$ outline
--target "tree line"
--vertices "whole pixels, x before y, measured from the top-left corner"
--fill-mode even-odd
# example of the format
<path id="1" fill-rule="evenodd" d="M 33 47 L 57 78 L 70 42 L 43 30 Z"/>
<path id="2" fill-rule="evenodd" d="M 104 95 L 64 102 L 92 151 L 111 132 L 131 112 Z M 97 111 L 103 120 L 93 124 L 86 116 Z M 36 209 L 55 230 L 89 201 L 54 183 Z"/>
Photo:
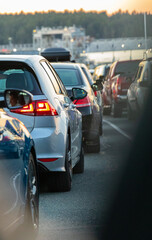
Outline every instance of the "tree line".
<path id="1" fill-rule="evenodd" d="M 77 27 L 81 27 L 85 29 L 86 34 L 97 39 L 110 38 L 140 37 L 144 37 L 144 18 L 143 13 L 139 13 L 135 12 L 129 13 L 128 11 L 124 12 L 120 10 L 112 15 L 108 15 L 106 11 L 99 12 L 93 11 L 85 12 L 82 8 L 78 11 L 70 11 L 66 10 L 63 12 L 50 11 L 46 12 L 42 12 L 26 13 L 22 12 L 14 14 L 0 14 L 0 44 L 8 44 L 8 38 L 11 37 L 14 44 L 27 43 L 32 43 L 32 35 L 33 29 L 37 28 L 46 27 L 56 27 L 60 26 L 63 27 L 67 26 L 67 27 L 75 25 Z M 147 13 L 147 35 L 152 37 L 152 14 Z"/>

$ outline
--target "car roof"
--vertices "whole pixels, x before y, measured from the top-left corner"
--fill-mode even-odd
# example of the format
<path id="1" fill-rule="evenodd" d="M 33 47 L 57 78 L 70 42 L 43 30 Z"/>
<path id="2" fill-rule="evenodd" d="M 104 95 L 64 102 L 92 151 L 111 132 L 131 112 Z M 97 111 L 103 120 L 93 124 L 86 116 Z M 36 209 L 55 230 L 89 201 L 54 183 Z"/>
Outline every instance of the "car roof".
<path id="1" fill-rule="evenodd" d="M 78 63 L 66 62 L 51 62 L 51 65 L 56 67 L 57 68 L 62 68 L 60 67 L 65 68 L 67 68 L 70 69 L 68 68 L 72 69 L 76 69 L 80 68 L 80 65 Z"/>
<path id="2" fill-rule="evenodd" d="M 35 62 L 39 61 L 43 59 L 45 59 L 45 58 L 39 55 L 0 55 L 0 61 L 14 61 L 27 62 L 27 63 L 31 62 Z"/>

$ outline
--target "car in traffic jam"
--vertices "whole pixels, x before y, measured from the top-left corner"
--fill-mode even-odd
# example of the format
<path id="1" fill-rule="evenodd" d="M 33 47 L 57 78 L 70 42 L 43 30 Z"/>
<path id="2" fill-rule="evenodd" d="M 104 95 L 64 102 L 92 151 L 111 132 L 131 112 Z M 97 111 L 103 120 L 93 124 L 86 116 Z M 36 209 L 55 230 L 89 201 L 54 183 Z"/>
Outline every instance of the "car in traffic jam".
<path id="1" fill-rule="evenodd" d="M 14 239 L 12 240 L 23 238 L 25 234 L 28 239 L 34 239 L 37 235 L 39 227 L 39 180 L 35 146 L 34 142 L 30 134 L 27 129 L 22 122 L 15 118 L 7 114 L 7 112 L 1 107 L 2 103 L 0 100 L 0 233 L 3 238 L 1 239 Z M 4 99 L 9 109 L 18 109 L 22 107 L 27 104 L 30 104 L 32 101 L 31 95 L 25 91 L 15 90 L 9 90 L 5 92 L 5 97 Z M 17 95 L 17 101 L 20 97 L 25 100 L 23 105 L 18 102 L 15 107 L 10 105 L 10 98 L 11 94 Z"/>
<path id="2" fill-rule="evenodd" d="M 4 91 L 12 88 L 23 89 L 29 92 L 32 96 L 33 101 L 24 107 L 20 108 L 13 108 L 9 109 L 4 103 L 3 107 L 5 111 L 13 117 L 17 118 L 24 123 L 31 135 L 34 141 L 36 152 L 36 157 L 38 162 L 39 172 L 46 176 L 47 174 L 47 181 L 48 189 L 59 191 L 68 191 L 71 189 L 72 177 L 72 172 L 82 173 L 84 170 L 84 154 L 82 140 L 82 114 L 77 109 L 72 101 L 81 101 L 85 98 L 87 94 L 85 90 L 77 87 L 71 90 L 72 99 L 70 99 L 64 86 L 56 74 L 50 63 L 44 58 L 38 55 L 5 55 L 0 55 L 0 94 L 1 92 L 0 100 L 4 101 Z"/>

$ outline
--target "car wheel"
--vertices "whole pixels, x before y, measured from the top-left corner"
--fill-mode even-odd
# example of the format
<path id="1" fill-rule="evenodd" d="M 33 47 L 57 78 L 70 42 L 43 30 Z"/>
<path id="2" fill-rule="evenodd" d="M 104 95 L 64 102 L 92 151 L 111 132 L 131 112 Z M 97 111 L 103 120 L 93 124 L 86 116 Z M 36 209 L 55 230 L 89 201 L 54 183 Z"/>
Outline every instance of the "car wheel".
<path id="1" fill-rule="evenodd" d="M 39 224 L 39 194 L 38 179 L 38 175 L 35 163 L 34 158 L 32 153 L 30 153 L 29 160 L 29 167 L 28 171 L 29 173 L 28 177 L 27 192 L 27 201 L 25 211 L 25 217 L 24 224 L 26 231 L 26 233 L 32 238 L 27 238 L 27 236 L 26 234 L 26 239 L 32 239 L 36 238 L 38 232 Z M 28 228 L 28 232 L 27 230 Z"/>
<path id="2" fill-rule="evenodd" d="M 94 141 L 96 144 L 91 145 L 89 144 L 85 144 L 85 152 L 90 153 L 99 153 L 100 151 L 100 136 L 98 135 Z"/>
<path id="3" fill-rule="evenodd" d="M 122 107 L 116 103 L 115 103 L 113 99 L 112 104 L 111 111 L 111 115 L 114 117 L 121 117 L 122 113 Z"/>
<path id="4" fill-rule="evenodd" d="M 103 107 L 103 115 L 110 115 L 111 111 L 111 107 Z"/>
<path id="5" fill-rule="evenodd" d="M 49 173 L 49 183 L 50 183 L 49 187 L 51 191 L 55 191 L 60 192 L 70 191 L 71 190 L 72 178 L 72 169 L 71 152 L 69 138 L 68 136 L 67 141 L 66 149 L 65 162 L 65 172 L 57 172 Z"/>
<path id="6" fill-rule="evenodd" d="M 78 162 L 73 169 L 73 173 L 83 173 L 84 171 L 84 153 L 83 144 L 81 144 L 81 147 L 80 158 Z"/>

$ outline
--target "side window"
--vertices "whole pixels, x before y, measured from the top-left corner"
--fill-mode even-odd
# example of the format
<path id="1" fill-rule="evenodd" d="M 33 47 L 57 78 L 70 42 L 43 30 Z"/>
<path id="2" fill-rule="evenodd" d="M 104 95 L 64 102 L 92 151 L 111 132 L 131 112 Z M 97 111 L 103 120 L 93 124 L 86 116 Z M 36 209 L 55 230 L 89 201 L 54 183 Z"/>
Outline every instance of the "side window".
<path id="1" fill-rule="evenodd" d="M 144 72 L 143 77 L 143 81 L 148 81 L 149 79 L 149 72 L 147 68 Z"/>
<path id="2" fill-rule="evenodd" d="M 61 90 L 64 95 L 68 95 L 65 87 L 63 83 L 58 74 L 50 64 L 50 68 L 51 68 L 55 78 L 57 82 L 60 87 Z"/>
<path id="3" fill-rule="evenodd" d="M 41 63 L 43 67 L 48 75 L 50 79 L 57 94 L 62 94 L 62 91 L 58 83 L 55 78 L 51 68 L 50 68 L 49 64 L 45 61 L 41 61 Z"/>
<path id="4" fill-rule="evenodd" d="M 141 74 L 143 70 L 143 66 L 139 66 L 138 70 L 137 71 L 137 75 L 136 73 L 135 79 L 136 81 L 140 81 Z"/>

